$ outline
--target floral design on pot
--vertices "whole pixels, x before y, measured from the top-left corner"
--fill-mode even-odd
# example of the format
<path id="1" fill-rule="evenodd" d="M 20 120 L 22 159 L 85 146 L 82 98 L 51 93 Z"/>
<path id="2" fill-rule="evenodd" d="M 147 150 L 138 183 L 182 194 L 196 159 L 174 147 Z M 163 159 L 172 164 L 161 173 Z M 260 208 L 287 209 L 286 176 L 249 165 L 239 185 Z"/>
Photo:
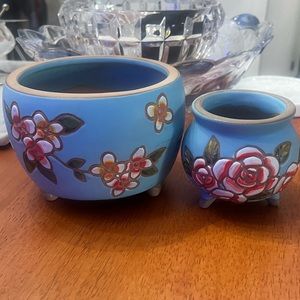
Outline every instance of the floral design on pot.
<path id="1" fill-rule="evenodd" d="M 141 146 L 134 150 L 128 161 L 118 161 L 114 153 L 108 151 L 102 155 L 100 160 L 100 164 L 90 166 L 88 170 L 82 169 L 87 160 L 76 157 L 65 162 L 55 155 L 55 153 L 61 151 L 63 148 L 62 136 L 72 133 L 78 130 L 84 123 L 81 119 L 71 114 L 62 114 L 58 116 L 53 120 L 49 120 L 42 111 L 36 111 L 30 116 L 21 117 L 17 103 L 13 102 L 10 108 L 5 104 L 5 109 L 7 117 L 11 125 L 12 136 L 18 141 L 22 142 L 24 146 L 23 159 L 27 171 L 31 173 L 36 169 L 49 180 L 55 184 L 57 183 L 57 178 L 54 172 L 50 158 L 56 160 L 66 167 L 72 170 L 75 178 L 82 182 L 88 181 L 86 175 L 90 175 L 100 177 L 104 185 L 110 188 L 113 197 L 117 197 L 123 194 L 127 190 L 131 190 L 137 187 L 141 176 L 145 177 L 154 175 L 159 171 L 155 165 L 166 149 L 165 147 L 160 148 L 147 155 L 145 146 Z"/>
<path id="2" fill-rule="evenodd" d="M 164 124 L 169 124 L 172 122 L 173 118 L 173 114 L 172 110 L 168 107 L 168 103 L 166 95 L 162 94 L 160 94 L 157 99 L 156 103 L 152 102 L 147 104 L 146 107 L 146 114 L 147 118 L 154 122 L 154 127 L 155 131 L 159 133 L 163 130 Z"/>
<path id="3" fill-rule="evenodd" d="M 220 144 L 214 135 L 208 143 L 205 149 L 202 157 L 194 158 L 187 146 L 185 146 L 183 157 L 183 162 L 185 170 L 195 183 L 199 186 L 213 199 L 221 199 L 239 203 L 253 200 L 257 198 L 268 198 L 275 194 L 282 191 L 295 175 L 298 169 L 298 163 L 292 163 L 288 168 L 285 174 L 281 176 L 279 175 L 280 165 L 286 161 L 289 155 L 290 143 L 291 142 L 287 141 L 279 145 L 275 150 L 273 155 L 269 155 L 260 149 L 254 146 L 246 146 L 236 152 L 233 158 L 220 158 Z"/>
<path id="4" fill-rule="evenodd" d="M 145 146 L 141 146 L 134 150 L 130 158 L 126 161 L 117 161 L 116 157 L 113 153 L 109 152 L 103 154 L 100 161 L 100 164 L 96 165 L 92 165 L 89 169 L 89 171 L 92 175 L 100 177 L 104 185 L 111 188 L 111 192 L 112 196 L 116 197 L 122 195 L 126 190 L 130 190 L 135 188 L 140 184 L 138 179 L 142 176 L 146 177 L 155 175 L 158 171 L 158 170 L 155 164 L 166 150 L 165 146 L 156 150 L 148 155 L 146 155 L 146 151 Z"/>
<path id="5" fill-rule="evenodd" d="M 54 173 L 51 162 L 49 158 L 58 159 L 55 155 L 55 152 L 63 149 L 63 144 L 61 140 L 61 136 L 73 133 L 79 129 L 84 123 L 81 119 L 71 114 L 62 114 L 58 116 L 53 120 L 49 121 L 42 111 L 36 111 L 30 116 L 21 117 L 20 111 L 17 103 L 13 102 L 10 107 L 4 103 L 7 118 L 11 125 L 11 134 L 14 139 L 23 143 L 24 147 L 23 160 L 26 168 L 29 173 L 31 173 L 37 168 L 41 174 L 54 183 L 57 183 L 57 179 Z"/>

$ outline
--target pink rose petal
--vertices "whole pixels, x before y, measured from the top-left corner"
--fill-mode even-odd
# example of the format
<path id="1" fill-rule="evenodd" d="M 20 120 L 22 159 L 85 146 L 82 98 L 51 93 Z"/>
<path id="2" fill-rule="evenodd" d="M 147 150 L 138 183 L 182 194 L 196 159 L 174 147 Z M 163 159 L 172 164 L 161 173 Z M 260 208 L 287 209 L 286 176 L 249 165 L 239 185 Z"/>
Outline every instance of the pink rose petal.
<path id="1" fill-rule="evenodd" d="M 249 157 L 255 156 L 263 159 L 264 155 L 261 151 L 256 148 L 252 147 L 246 147 L 241 149 L 236 153 L 236 159 L 241 160 L 243 160 Z"/>
<path id="2" fill-rule="evenodd" d="M 284 176 L 281 178 L 280 179 L 274 189 L 273 193 L 275 194 L 279 192 L 283 185 L 285 180 L 286 180 L 286 177 Z"/>
<path id="3" fill-rule="evenodd" d="M 227 190 L 232 192 L 236 194 L 240 194 L 244 192 L 244 188 L 243 188 L 236 183 L 235 180 L 232 179 L 228 177 L 226 177 L 223 181 L 224 186 L 226 189 Z"/>
<path id="4" fill-rule="evenodd" d="M 279 163 L 277 159 L 275 157 L 271 156 L 266 156 L 263 162 L 263 163 L 266 168 L 270 171 L 270 177 L 274 177 L 278 174 L 279 170 Z"/>
<path id="5" fill-rule="evenodd" d="M 222 181 L 224 177 L 226 177 L 228 174 L 229 169 L 233 163 L 233 161 L 228 159 L 219 159 L 215 164 L 213 168 L 213 172 L 215 176 L 218 181 Z"/>
<path id="6" fill-rule="evenodd" d="M 230 199 L 235 195 L 232 192 L 224 190 L 219 189 L 215 189 L 212 193 L 214 195 L 218 197 L 223 197 L 229 199 Z"/>
<path id="7" fill-rule="evenodd" d="M 262 166 L 262 167 L 258 169 L 258 174 L 257 181 L 260 183 L 264 183 L 268 180 L 270 172 L 269 171 L 266 167 Z"/>
<path id="8" fill-rule="evenodd" d="M 240 162 L 234 162 L 230 167 L 228 173 L 231 178 L 235 178 L 241 171 L 242 170 L 242 166 Z"/>
<path id="9" fill-rule="evenodd" d="M 199 158 L 195 160 L 194 164 L 193 168 L 194 166 L 194 170 L 195 169 L 201 168 L 206 166 L 206 163 L 204 159 L 203 158 Z"/>
<path id="10" fill-rule="evenodd" d="M 257 186 L 257 185 L 254 187 L 246 190 L 243 194 L 248 197 L 257 195 L 261 193 L 261 192 L 265 190 L 265 185 L 263 185 Z"/>
<path id="11" fill-rule="evenodd" d="M 244 159 L 243 162 L 245 166 L 261 166 L 263 163 L 261 159 L 257 157 L 248 157 Z"/>

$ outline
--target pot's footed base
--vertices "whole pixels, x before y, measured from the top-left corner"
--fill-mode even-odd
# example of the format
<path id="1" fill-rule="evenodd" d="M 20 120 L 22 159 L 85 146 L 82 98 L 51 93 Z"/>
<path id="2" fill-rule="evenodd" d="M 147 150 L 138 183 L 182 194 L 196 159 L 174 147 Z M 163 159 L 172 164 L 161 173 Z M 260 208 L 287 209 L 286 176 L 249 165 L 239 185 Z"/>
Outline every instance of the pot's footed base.
<path id="1" fill-rule="evenodd" d="M 267 199 L 268 203 L 270 206 L 274 206 L 278 207 L 280 203 L 280 194 L 278 193 L 272 196 L 272 197 Z"/>
<path id="2" fill-rule="evenodd" d="M 158 197 L 162 189 L 162 184 L 157 184 L 157 185 L 153 187 L 146 191 L 145 191 L 148 195 L 152 197 Z M 49 201 L 50 202 L 56 201 L 59 197 L 55 195 L 44 192 L 43 193 L 45 200 Z M 99 201 L 103 200 L 104 199 L 99 199 Z"/>
<path id="3" fill-rule="evenodd" d="M 204 191 L 201 191 L 200 194 L 199 206 L 202 208 L 208 208 L 217 198 L 214 197 Z M 273 206 L 278 207 L 280 203 L 280 194 L 278 193 L 273 195 L 271 196 L 273 197 L 267 198 L 254 200 L 250 201 L 247 201 L 244 203 L 249 202 L 254 202 L 267 201 L 270 206 Z"/>
<path id="4" fill-rule="evenodd" d="M 44 193 L 44 196 L 45 200 L 49 201 L 50 202 L 56 201 L 59 197 L 56 196 L 52 194 L 46 193 Z"/>
<path id="5" fill-rule="evenodd" d="M 199 206 L 202 208 L 207 208 L 217 199 L 206 192 L 205 191 L 201 191 L 200 194 Z"/>
<path id="6" fill-rule="evenodd" d="M 160 193 L 162 188 L 162 184 L 159 184 L 155 186 L 147 191 L 146 191 L 149 196 L 154 197 L 160 196 L 159 195 Z"/>

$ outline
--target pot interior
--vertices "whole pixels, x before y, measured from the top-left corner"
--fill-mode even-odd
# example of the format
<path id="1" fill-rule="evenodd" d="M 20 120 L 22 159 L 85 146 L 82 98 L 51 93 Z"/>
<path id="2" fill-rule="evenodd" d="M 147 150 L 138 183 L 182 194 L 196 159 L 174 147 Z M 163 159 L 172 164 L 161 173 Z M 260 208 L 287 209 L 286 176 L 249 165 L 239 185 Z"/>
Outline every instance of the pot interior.
<path id="1" fill-rule="evenodd" d="M 229 92 L 227 93 L 223 93 L 208 95 L 202 103 L 202 107 L 208 112 L 217 116 L 238 120 L 256 120 L 267 119 L 272 118 L 278 116 L 283 113 L 286 109 L 286 104 L 279 99 L 270 95 L 259 93 L 235 92 Z"/>
<path id="2" fill-rule="evenodd" d="M 52 61 L 29 68 L 20 75 L 18 79 L 18 83 L 23 86 L 29 88 L 48 92 L 71 93 L 102 93 L 126 91 L 134 90 L 144 88 L 159 83 L 168 77 L 168 71 L 160 65 L 141 60 L 137 60 L 112 58 L 90 57 L 92 58 L 81 58 L 69 60 L 58 60 Z"/>

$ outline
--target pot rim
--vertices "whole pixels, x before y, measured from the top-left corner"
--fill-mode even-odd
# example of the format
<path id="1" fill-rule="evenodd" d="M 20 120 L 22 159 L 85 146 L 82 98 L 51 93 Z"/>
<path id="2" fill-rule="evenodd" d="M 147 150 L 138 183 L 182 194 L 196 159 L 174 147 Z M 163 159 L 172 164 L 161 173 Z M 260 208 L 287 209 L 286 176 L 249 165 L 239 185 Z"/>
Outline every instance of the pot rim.
<path id="1" fill-rule="evenodd" d="M 240 125 L 253 125 L 270 124 L 286 120 L 291 118 L 295 115 L 296 111 L 296 107 L 293 102 L 284 97 L 270 93 L 261 91 L 241 89 L 235 90 L 221 90 L 210 92 L 200 96 L 193 101 L 192 106 L 193 113 L 197 116 L 213 121 L 225 124 Z M 209 97 L 220 94 L 238 93 L 258 94 L 272 97 L 286 105 L 285 108 L 282 112 L 275 116 L 270 118 L 256 119 L 242 119 L 232 118 L 226 117 L 211 113 L 204 108 L 203 105 L 206 99 Z"/>
<path id="2" fill-rule="evenodd" d="M 85 98 L 92 99 L 105 98 L 109 98 L 133 95 L 151 91 L 166 86 L 175 81 L 180 77 L 179 71 L 170 65 L 157 61 L 149 59 L 126 56 L 117 56 L 81 55 L 83 56 L 64 57 L 41 62 L 33 62 L 32 64 L 21 67 L 9 74 L 6 80 L 6 85 L 12 89 L 21 93 L 31 95 L 43 97 L 61 99 L 61 100 L 68 99 L 77 99 L 79 100 Z M 97 93 L 78 93 L 56 92 L 52 92 L 30 88 L 19 83 L 20 77 L 27 71 L 42 65 L 52 65 L 59 61 L 93 60 L 93 59 L 101 61 L 110 60 L 114 60 L 115 62 L 124 61 L 139 63 L 150 68 L 155 65 L 167 72 L 166 78 L 159 82 L 151 85 L 136 89 L 124 91 Z"/>

